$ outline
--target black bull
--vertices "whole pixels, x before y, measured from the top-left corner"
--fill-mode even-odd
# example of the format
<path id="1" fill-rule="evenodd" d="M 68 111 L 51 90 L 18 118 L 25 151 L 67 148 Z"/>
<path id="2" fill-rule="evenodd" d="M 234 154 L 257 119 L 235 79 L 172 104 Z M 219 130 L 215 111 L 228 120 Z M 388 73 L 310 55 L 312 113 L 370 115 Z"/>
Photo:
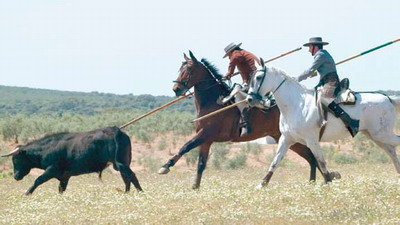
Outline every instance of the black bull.
<path id="1" fill-rule="evenodd" d="M 39 168 L 45 170 L 43 174 L 37 178 L 32 186 L 27 190 L 26 194 L 31 194 L 38 186 L 51 179 L 54 178 L 60 180 L 59 189 L 60 194 L 65 191 L 69 180 L 71 176 L 95 172 L 99 173 L 107 167 L 109 163 L 113 164 L 114 169 L 120 172 L 124 182 L 126 192 L 130 191 L 130 183 L 132 182 L 138 191 L 143 191 L 136 176 L 129 166 L 131 161 L 131 145 L 130 138 L 117 127 L 108 127 L 101 129 L 79 133 L 71 133 L 67 132 L 52 134 L 18 147 L 18 148 L 6 156 L 12 156 L 14 171 L 14 178 L 19 181 L 28 174 L 32 168 Z"/>

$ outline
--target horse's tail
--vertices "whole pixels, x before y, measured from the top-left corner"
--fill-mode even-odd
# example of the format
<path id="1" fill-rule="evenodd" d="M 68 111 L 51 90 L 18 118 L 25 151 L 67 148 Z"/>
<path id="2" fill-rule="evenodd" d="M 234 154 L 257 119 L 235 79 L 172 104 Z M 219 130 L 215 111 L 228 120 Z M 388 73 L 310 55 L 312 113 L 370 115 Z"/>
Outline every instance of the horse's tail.
<path id="1" fill-rule="evenodd" d="M 392 96 L 389 98 L 393 101 L 392 102 L 396 108 L 398 113 L 400 113 L 400 96 Z"/>

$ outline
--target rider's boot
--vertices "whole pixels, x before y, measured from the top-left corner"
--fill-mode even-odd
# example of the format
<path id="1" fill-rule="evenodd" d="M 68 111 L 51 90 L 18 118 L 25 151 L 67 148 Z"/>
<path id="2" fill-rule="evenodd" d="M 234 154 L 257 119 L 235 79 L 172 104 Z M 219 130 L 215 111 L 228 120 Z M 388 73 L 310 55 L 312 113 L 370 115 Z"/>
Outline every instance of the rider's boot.
<path id="1" fill-rule="evenodd" d="M 339 105 L 334 102 L 331 102 L 328 106 L 328 107 L 334 114 L 334 115 L 342 120 L 349 131 L 353 137 L 358 133 L 359 129 L 359 120 L 355 120 L 350 117 Z"/>
<path id="2" fill-rule="evenodd" d="M 240 136 L 242 137 L 251 133 L 252 133 L 252 130 L 249 121 L 249 107 L 245 107 L 242 112 L 242 121 L 241 125 L 242 127 L 241 134 Z"/>

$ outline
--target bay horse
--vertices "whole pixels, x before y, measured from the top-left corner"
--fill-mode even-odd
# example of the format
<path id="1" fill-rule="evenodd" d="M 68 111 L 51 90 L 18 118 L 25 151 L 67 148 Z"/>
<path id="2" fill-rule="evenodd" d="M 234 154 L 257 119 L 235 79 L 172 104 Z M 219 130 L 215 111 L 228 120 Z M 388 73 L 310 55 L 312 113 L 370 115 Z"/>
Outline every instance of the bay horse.
<path id="1" fill-rule="evenodd" d="M 166 164 L 162 166 L 158 172 L 160 174 L 166 174 L 170 171 L 169 167 L 174 166 L 177 161 L 186 153 L 194 148 L 199 147 L 199 155 L 196 179 L 192 187 L 195 189 L 199 188 L 203 172 L 206 166 L 210 148 L 213 142 L 242 142 L 252 140 L 269 135 L 277 141 L 281 134 L 279 130 L 279 117 L 280 113 L 278 107 L 274 107 L 264 112 L 254 107 L 250 112 L 250 121 L 253 126 L 253 133 L 244 137 L 240 137 L 240 126 L 239 128 L 240 113 L 237 108 L 230 109 L 206 119 L 196 122 L 196 135 L 179 149 L 178 153 L 168 160 Z M 190 50 L 189 52 L 190 58 L 184 54 L 185 61 L 182 64 L 179 71 L 179 75 L 173 87 L 176 96 L 181 96 L 192 87 L 194 87 L 195 99 L 195 103 L 198 117 L 205 115 L 223 107 L 216 102 L 221 95 L 225 96 L 229 94 L 228 88 L 221 81 L 222 77 L 214 66 L 204 59 L 198 61 Z M 290 148 L 310 163 L 310 181 L 316 180 L 316 168 L 318 167 L 316 160 L 311 152 L 306 146 L 299 144 L 295 144 Z"/>
<path id="2" fill-rule="evenodd" d="M 294 143 L 301 143 L 309 147 L 317 160 L 323 175 L 327 176 L 329 175 L 320 145 L 320 127 L 317 104 L 315 100 L 315 90 L 309 90 L 287 75 L 284 71 L 271 67 L 267 67 L 262 63 L 253 78 L 249 91 L 247 101 L 252 104 L 255 95 L 263 96 L 268 93 L 273 92 L 277 104 L 281 112 L 280 123 L 280 131 L 283 133 L 279 139 L 277 152 L 268 172 L 271 176 L 286 153 L 287 149 Z M 396 146 L 400 146 L 400 136 L 395 135 L 394 130 L 397 114 L 400 113 L 400 97 L 390 97 L 380 93 L 356 93 L 356 105 L 342 105 L 343 109 L 354 119 L 360 120 L 359 130 L 372 140 L 386 152 L 393 162 L 396 170 L 400 175 L 400 163 L 396 153 Z M 350 137 L 350 134 L 342 121 L 329 113 L 325 131 L 321 137 L 321 141 L 325 142 L 342 139 L 346 137 Z M 268 185 L 268 180 L 264 180 L 259 187 Z"/>

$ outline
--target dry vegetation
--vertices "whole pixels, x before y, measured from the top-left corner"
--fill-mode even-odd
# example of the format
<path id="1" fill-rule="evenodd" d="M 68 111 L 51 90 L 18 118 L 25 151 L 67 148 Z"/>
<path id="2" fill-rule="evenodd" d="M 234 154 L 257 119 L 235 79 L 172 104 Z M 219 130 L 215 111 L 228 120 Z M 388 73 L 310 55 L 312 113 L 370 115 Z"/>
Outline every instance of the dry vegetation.
<path id="1" fill-rule="evenodd" d="M 24 192 L 41 172 L 36 170 L 19 183 L 13 179 L 9 159 L 0 158 L 0 224 L 210 224 L 383 224 L 400 224 L 400 179 L 388 157 L 371 142 L 360 134 L 353 140 L 324 144 L 323 149 L 329 168 L 339 171 L 342 175 L 342 180 L 336 181 L 329 185 L 324 185 L 319 174 L 317 183 L 308 183 L 309 167 L 303 159 L 290 152 L 273 177 L 269 186 L 262 190 L 255 190 L 257 185 L 271 162 L 276 145 L 263 146 L 255 144 L 213 144 L 207 170 L 204 174 L 201 189 L 195 191 L 190 189 L 195 174 L 197 158 L 196 150 L 191 151 L 171 170 L 170 174 L 162 176 L 154 172 L 171 157 L 192 136 L 193 128 L 189 122 L 193 117 L 192 113 L 171 111 L 157 114 L 142 121 L 126 129 L 133 141 L 133 160 L 131 166 L 136 173 L 145 192 L 140 194 L 134 191 L 128 194 L 121 193 L 124 186 L 119 175 L 108 169 L 104 172 L 102 183 L 97 178 L 97 173 L 72 178 L 66 192 L 62 195 L 58 195 L 58 181 L 52 180 L 39 187 L 32 196 L 23 196 Z M 142 113 L 136 109 L 102 111 L 97 114 L 77 114 L 71 113 L 27 115 L 21 114 L 0 118 L 0 154 L 7 152 L 15 146 L 15 139 L 22 143 L 50 132 L 67 131 L 82 131 L 110 125 L 121 124 Z M 399 135 L 400 120 L 398 120 L 396 128 Z"/>
<path id="2" fill-rule="evenodd" d="M 212 169 L 206 170 L 202 188 L 196 191 L 189 189 L 195 171 L 184 169 L 174 169 L 170 174 L 163 176 L 147 172 L 137 173 L 145 192 L 143 193 L 132 192 L 127 195 L 117 190 L 123 188 L 122 180 L 118 175 L 108 172 L 104 174 L 104 183 L 99 182 L 95 174 L 73 177 L 66 192 L 62 196 L 57 193 L 57 182 L 53 180 L 44 184 L 31 196 L 22 196 L 23 192 L 32 184 L 34 177 L 30 176 L 18 183 L 8 176 L 0 178 L 0 224 L 175 224 L 308 224 L 313 223 L 320 224 L 357 223 L 400 224 L 400 183 L 391 164 L 352 164 L 338 167 L 343 176 L 342 180 L 336 181 L 329 185 L 323 185 L 320 177 L 316 183 L 308 183 L 308 168 L 298 164 L 292 164 L 278 170 L 267 189 L 259 190 L 255 188 L 264 172 L 258 168 L 248 167 L 244 169 L 219 171 Z"/>

